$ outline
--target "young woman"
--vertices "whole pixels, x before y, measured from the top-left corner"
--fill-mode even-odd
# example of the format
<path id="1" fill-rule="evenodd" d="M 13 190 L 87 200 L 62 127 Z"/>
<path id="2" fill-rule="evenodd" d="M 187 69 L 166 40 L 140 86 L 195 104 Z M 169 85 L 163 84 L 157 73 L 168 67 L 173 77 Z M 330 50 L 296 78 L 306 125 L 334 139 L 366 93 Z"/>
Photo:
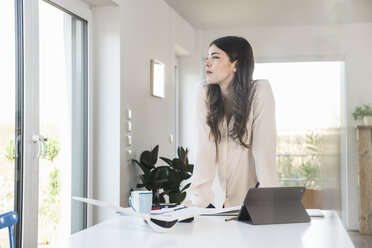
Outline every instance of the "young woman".
<path id="1" fill-rule="evenodd" d="M 242 205 L 248 189 L 255 186 L 258 181 L 261 187 L 270 187 L 279 186 L 279 182 L 276 167 L 276 142 L 275 103 L 270 84 L 267 80 L 253 80 L 252 76 L 254 68 L 254 62 L 252 49 L 248 41 L 240 37 L 228 36 L 217 39 L 211 43 L 208 52 L 208 57 L 205 63 L 206 85 L 202 86 L 199 93 L 197 106 L 198 138 L 198 152 L 191 185 L 188 191 L 188 196 L 185 205 L 192 206 L 206 207 L 212 203 L 216 208 Z"/>

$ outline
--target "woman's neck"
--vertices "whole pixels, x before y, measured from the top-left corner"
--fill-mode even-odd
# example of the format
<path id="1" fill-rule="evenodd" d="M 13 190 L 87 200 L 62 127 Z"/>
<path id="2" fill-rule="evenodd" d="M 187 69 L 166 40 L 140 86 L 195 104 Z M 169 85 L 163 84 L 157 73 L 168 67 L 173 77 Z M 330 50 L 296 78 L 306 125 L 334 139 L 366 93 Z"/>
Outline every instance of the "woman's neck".
<path id="1" fill-rule="evenodd" d="M 222 87 L 220 84 L 220 88 L 223 99 L 225 112 L 225 116 L 228 124 L 231 118 L 232 101 L 231 100 L 231 88 L 227 86 L 228 87 Z"/>
<path id="2" fill-rule="evenodd" d="M 231 91 L 231 87 L 230 89 L 229 85 L 220 85 L 220 87 L 221 93 L 224 99 L 230 99 L 231 97 L 230 93 Z"/>

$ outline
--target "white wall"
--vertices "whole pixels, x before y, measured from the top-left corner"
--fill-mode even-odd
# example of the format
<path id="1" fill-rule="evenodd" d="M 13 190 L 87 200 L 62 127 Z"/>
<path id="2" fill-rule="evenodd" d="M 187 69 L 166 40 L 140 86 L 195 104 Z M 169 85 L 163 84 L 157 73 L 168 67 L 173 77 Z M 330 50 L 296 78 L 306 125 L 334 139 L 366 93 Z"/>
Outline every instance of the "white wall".
<path id="1" fill-rule="evenodd" d="M 159 144 L 159 155 L 171 158 L 175 157 L 175 143 L 169 143 L 169 135 L 175 135 L 175 84 L 174 80 L 175 48 L 176 40 L 178 46 L 188 53 L 192 52 L 194 40 L 193 28 L 186 22 L 163 1 L 153 0 L 123 0 L 121 4 L 120 20 L 121 24 L 121 86 L 121 135 L 121 171 L 120 202 L 122 206 L 127 206 L 130 188 L 134 188 L 139 181 L 139 171 L 136 165 L 128 161 L 126 150 L 131 149 L 137 159 L 144 150 L 148 150 Z M 166 64 L 165 73 L 165 99 L 150 96 L 150 61 L 153 57 Z M 129 149 L 126 145 L 126 121 L 126 111 L 128 107 L 132 112 L 132 145 Z M 176 29 L 186 30 L 189 37 L 185 40 L 176 33 Z"/>
<path id="2" fill-rule="evenodd" d="M 174 37 L 174 39 L 175 51 L 177 55 L 182 56 L 189 55 L 194 52 L 195 48 L 195 32 L 194 28 L 181 17 L 175 10 L 171 9 L 171 18 L 172 30 Z"/>
<path id="3" fill-rule="evenodd" d="M 344 60 L 346 64 L 346 84 L 343 91 L 346 99 L 342 99 L 344 103 L 344 129 L 345 133 L 343 149 L 347 149 L 347 154 L 343 155 L 342 170 L 342 188 L 347 189 L 342 192 L 343 223 L 350 229 L 358 229 L 359 225 L 358 220 L 357 169 L 357 159 L 355 122 L 352 118 L 351 113 L 356 105 L 364 103 L 372 103 L 372 85 L 369 81 L 372 77 L 372 23 L 357 24 L 326 26 L 301 26 L 279 27 L 256 27 L 242 29 L 208 30 L 201 31 L 200 44 L 200 52 L 193 57 L 180 59 L 180 87 L 184 93 L 180 93 L 180 108 L 186 108 L 193 105 L 193 100 L 188 93 L 195 87 L 195 81 L 200 80 L 197 75 L 200 74 L 200 67 L 192 63 L 200 63 L 201 58 L 205 56 L 209 43 L 216 38 L 228 35 L 237 35 L 245 37 L 252 45 L 257 62 L 264 62 L 324 60 Z M 180 120 L 187 120 L 188 123 L 180 121 L 180 145 L 193 146 L 193 140 L 189 138 L 193 133 L 192 129 L 188 129 L 190 121 L 188 121 L 190 110 L 180 112 Z M 183 122 L 187 125 L 182 126 Z"/>
<path id="4" fill-rule="evenodd" d="M 195 162 L 198 146 L 197 148 L 196 125 L 195 111 L 196 101 L 196 95 L 199 84 L 201 84 L 202 76 L 204 72 L 201 65 L 203 64 L 202 57 L 205 57 L 207 51 L 203 51 L 200 46 L 201 31 L 197 31 L 196 34 L 195 54 L 199 54 L 195 56 L 180 57 L 178 61 L 179 63 L 179 145 L 185 147 L 189 148 L 189 161 L 193 163 Z"/>
<path id="5" fill-rule="evenodd" d="M 94 98 L 93 115 L 94 121 L 93 166 L 93 191 L 92 198 L 104 201 L 114 204 L 120 204 L 120 131 L 120 111 L 121 107 L 120 100 L 121 96 L 120 87 L 120 21 L 120 7 L 98 7 L 92 9 L 93 13 L 93 46 L 94 66 L 93 71 L 94 75 Z M 111 211 L 101 208 L 93 207 L 93 223 L 97 223 L 114 215 Z"/>

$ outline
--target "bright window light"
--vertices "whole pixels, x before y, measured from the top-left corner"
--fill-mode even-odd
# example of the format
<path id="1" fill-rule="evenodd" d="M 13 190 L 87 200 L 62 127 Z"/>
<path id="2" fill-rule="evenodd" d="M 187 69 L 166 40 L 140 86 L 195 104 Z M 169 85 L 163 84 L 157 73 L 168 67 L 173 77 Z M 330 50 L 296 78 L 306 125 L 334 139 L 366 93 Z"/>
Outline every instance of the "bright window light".
<path id="1" fill-rule="evenodd" d="M 291 62 L 289 63 L 257 63 L 254 74 L 254 79 L 268 79 L 272 87 L 275 98 L 276 106 L 276 118 L 278 131 L 280 130 L 293 129 L 336 128 L 340 127 L 340 86 L 342 67 L 342 62 Z"/>

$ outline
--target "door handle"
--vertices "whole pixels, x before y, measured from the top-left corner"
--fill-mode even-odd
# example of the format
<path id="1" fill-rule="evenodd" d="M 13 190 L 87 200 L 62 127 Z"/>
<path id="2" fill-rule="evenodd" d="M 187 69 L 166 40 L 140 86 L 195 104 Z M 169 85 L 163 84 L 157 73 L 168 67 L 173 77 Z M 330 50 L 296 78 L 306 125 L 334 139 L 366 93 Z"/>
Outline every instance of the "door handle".
<path id="1" fill-rule="evenodd" d="M 19 135 L 16 137 L 15 148 L 15 158 L 18 158 L 19 157 L 19 153 L 18 151 L 19 149 L 19 145 L 21 141 L 21 135 Z"/>
<path id="2" fill-rule="evenodd" d="M 43 153 L 42 157 L 45 157 L 46 153 L 46 144 L 47 138 L 44 138 L 44 136 L 35 134 L 33 135 L 32 136 L 32 141 L 35 143 L 37 143 L 38 147 L 37 157 L 40 158 L 41 152 L 41 147 L 43 147 Z"/>

